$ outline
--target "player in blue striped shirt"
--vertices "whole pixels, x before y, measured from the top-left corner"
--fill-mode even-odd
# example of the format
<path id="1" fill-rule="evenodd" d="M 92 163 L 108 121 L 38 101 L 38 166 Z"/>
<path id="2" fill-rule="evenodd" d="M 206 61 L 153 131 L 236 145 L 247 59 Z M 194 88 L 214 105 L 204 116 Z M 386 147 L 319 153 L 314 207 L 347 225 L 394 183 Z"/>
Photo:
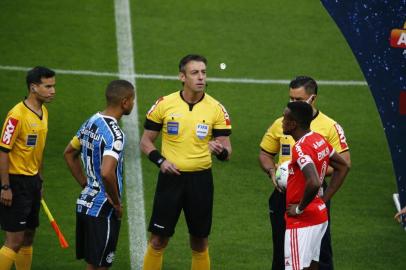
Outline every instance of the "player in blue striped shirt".
<path id="1" fill-rule="evenodd" d="M 135 93 L 132 84 L 124 80 L 115 80 L 108 85 L 106 91 L 107 106 L 103 112 L 98 112 L 87 120 L 81 127 L 68 145 L 64 153 L 66 162 L 73 176 L 83 189 L 76 203 L 77 220 L 76 227 L 76 256 L 79 260 L 84 258 L 88 265 L 86 269 L 106 269 L 111 266 L 114 258 L 120 227 L 120 221 L 122 214 L 122 201 L 121 197 L 123 189 L 122 173 L 123 167 L 123 153 L 125 142 L 125 136 L 117 123 L 122 116 L 130 114 L 134 104 Z"/>

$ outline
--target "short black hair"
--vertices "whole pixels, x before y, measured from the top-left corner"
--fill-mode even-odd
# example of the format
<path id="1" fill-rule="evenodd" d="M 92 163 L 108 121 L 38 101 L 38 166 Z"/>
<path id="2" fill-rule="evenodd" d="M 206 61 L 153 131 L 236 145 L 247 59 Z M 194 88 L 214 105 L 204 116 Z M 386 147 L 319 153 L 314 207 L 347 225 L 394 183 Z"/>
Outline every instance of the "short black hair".
<path id="1" fill-rule="evenodd" d="M 304 87 L 305 90 L 307 94 L 311 95 L 312 94 L 317 95 L 318 87 L 318 86 L 315 80 L 312 78 L 308 76 L 297 76 L 296 78 L 291 81 L 289 87 L 292 89 L 301 88 L 299 87 Z"/>
<path id="2" fill-rule="evenodd" d="M 179 72 L 185 73 L 185 67 L 190 61 L 194 61 L 203 62 L 207 67 L 207 59 L 203 56 L 195 54 L 190 54 L 185 56 L 180 60 L 179 65 Z"/>
<path id="3" fill-rule="evenodd" d="M 43 78 L 50 78 L 55 77 L 55 72 L 52 70 L 46 67 L 40 66 L 36 66 L 27 72 L 26 79 L 27 88 L 30 89 L 30 85 L 33 83 L 35 84 L 39 84 L 43 81 L 40 80 Z"/>
<path id="4" fill-rule="evenodd" d="M 310 127 L 311 122 L 313 119 L 313 109 L 311 105 L 306 102 L 300 101 L 296 101 L 298 102 L 289 102 L 287 105 L 290 111 L 290 116 L 293 120 L 297 122 L 300 127 L 305 130 L 309 129 Z"/>
<path id="5" fill-rule="evenodd" d="M 130 94 L 134 94 L 134 86 L 129 82 L 125 80 L 113 80 L 108 84 L 105 93 L 107 105 L 115 105 L 119 104 L 122 100 L 124 98 L 128 97 Z"/>

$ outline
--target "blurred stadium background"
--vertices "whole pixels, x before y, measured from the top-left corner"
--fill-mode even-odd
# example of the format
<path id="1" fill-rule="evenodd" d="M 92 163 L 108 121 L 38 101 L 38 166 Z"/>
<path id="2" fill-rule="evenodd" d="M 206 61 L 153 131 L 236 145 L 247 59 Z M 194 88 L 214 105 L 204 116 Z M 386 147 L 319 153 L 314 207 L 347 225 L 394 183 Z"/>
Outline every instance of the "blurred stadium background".
<path id="1" fill-rule="evenodd" d="M 257 0 L 213 1 L 183 1 L 133 0 L 131 7 L 135 70 L 140 74 L 177 75 L 177 63 L 183 55 L 194 52 L 205 55 L 209 59 L 208 76 L 226 78 L 275 79 L 289 80 L 297 75 L 306 74 L 323 81 L 364 81 L 363 76 L 350 50 L 338 29 L 318 1 L 273 1 Z M 406 243 L 403 229 L 392 219 L 395 211 L 391 197 L 396 188 L 392 165 L 381 123 L 369 90 L 365 85 L 343 85 L 321 84 L 317 105 L 323 112 L 337 120 L 344 128 L 350 146 L 353 166 L 345 184 L 333 200 L 332 213 L 332 234 L 336 269 L 405 269 L 404 250 Z M 270 269 L 272 254 L 271 231 L 268 214 L 267 201 L 272 188 L 269 181 L 260 170 L 257 159 L 260 141 L 267 128 L 281 113 L 288 100 L 288 84 L 254 84 L 210 82 L 207 92 L 223 102 L 232 117 L 233 131 L 233 156 L 231 161 L 220 166 L 214 161 L 215 187 L 215 200 L 213 226 L 210 242 L 212 269 Z M 68 71 L 79 70 L 118 73 L 118 65 L 113 1 L 79 0 L 42 1 L 26 0 L 2 0 L 0 4 L 0 117 L 2 122 L 8 110 L 26 95 L 25 73 L 8 67 L 30 67 L 41 65 Z M 75 201 L 80 190 L 67 170 L 62 157 L 63 150 L 84 119 L 104 107 L 104 86 L 116 76 L 57 74 L 57 97 L 48 107 L 50 112 L 48 140 L 45 156 L 45 198 L 54 215 L 71 246 L 65 250 L 61 249 L 44 213 L 36 238 L 33 269 L 84 269 L 84 262 L 74 260 Z M 140 78 L 136 80 L 138 99 L 139 122 L 141 127 L 145 113 L 158 97 L 180 88 L 180 82 Z M 182 218 L 164 258 L 164 269 L 189 269 L 190 259 L 187 232 Z M 149 219 L 157 172 L 156 167 L 143 157 L 142 162 L 146 212 L 145 220 Z M 129 234 L 127 223 L 123 223 L 116 260 L 112 269 L 130 269 Z M 227 69 L 221 70 L 218 65 L 223 62 L 227 64 Z"/>

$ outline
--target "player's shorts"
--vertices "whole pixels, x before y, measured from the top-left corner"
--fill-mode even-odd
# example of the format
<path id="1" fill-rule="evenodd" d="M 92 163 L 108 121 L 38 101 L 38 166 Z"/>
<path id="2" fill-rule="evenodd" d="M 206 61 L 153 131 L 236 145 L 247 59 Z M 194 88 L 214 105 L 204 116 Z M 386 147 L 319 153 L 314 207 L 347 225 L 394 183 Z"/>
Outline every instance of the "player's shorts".
<path id="1" fill-rule="evenodd" d="M 24 231 L 27 229 L 36 229 L 39 225 L 39 215 L 41 195 L 42 181 L 38 175 L 30 176 L 9 174 L 10 187 L 13 195 L 12 200 L 12 206 L 6 206 L 0 203 L 0 221 L 2 230 L 9 232 L 19 232 Z"/>
<path id="2" fill-rule="evenodd" d="M 110 267 L 112 264 L 115 257 L 115 253 L 119 235 L 120 226 L 121 222 L 113 214 L 111 218 L 103 217 L 95 217 L 77 213 L 76 215 L 77 219 L 76 226 L 76 255 L 77 259 L 84 259 L 89 264 L 98 267 Z"/>
<path id="3" fill-rule="evenodd" d="M 300 228 L 292 229 L 286 229 L 285 236 L 285 270 L 299 270 L 304 268 L 309 267 L 312 261 L 319 261 L 321 241 L 326 230 L 328 225 L 328 221 L 317 225 Z"/>
<path id="4" fill-rule="evenodd" d="M 170 237 L 174 234 L 174 230 L 182 210 L 183 209 L 189 232 L 193 236 L 201 238 L 209 237 L 212 221 L 213 197 L 214 188 L 213 187 L 213 179 L 211 169 L 201 171 L 195 172 L 181 172 L 180 176 L 159 173 L 157 185 L 154 200 L 153 210 L 149 225 L 149 231 L 160 236 Z"/>

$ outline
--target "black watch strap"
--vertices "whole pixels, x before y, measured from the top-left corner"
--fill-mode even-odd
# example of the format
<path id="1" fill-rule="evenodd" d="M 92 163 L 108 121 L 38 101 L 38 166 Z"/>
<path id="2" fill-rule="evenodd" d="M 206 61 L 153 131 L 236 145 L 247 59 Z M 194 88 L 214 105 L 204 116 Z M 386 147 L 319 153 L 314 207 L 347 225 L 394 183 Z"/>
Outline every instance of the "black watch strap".
<path id="1" fill-rule="evenodd" d="M 1 189 L 3 190 L 7 190 L 10 189 L 10 185 L 8 184 L 3 184 L 5 185 L 1 185 Z"/>

